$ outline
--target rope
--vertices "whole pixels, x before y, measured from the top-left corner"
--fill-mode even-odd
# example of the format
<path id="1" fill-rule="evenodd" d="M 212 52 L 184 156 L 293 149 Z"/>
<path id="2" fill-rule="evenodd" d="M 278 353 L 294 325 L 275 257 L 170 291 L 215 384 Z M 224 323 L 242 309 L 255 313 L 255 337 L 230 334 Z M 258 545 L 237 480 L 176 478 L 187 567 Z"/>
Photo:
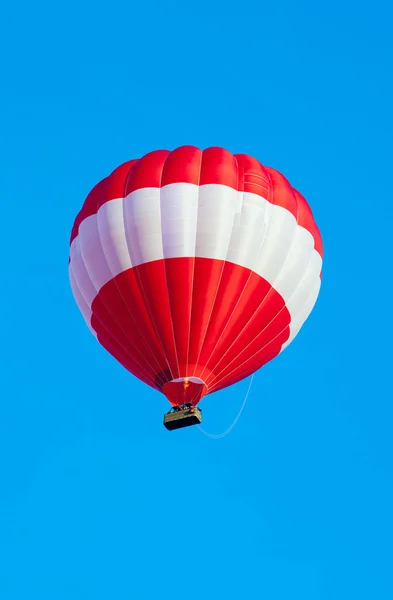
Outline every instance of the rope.
<path id="1" fill-rule="evenodd" d="M 205 435 L 210 438 L 215 439 L 220 439 L 224 437 L 230 433 L 235 426 L 241 415 L 246 404 L 252 385 L 254 377 L 254 374 L 252 374 L 248 388 L 244 399 L 241 407 L 237 415 L 231 425 L 223 432 L 219 434 L 212 434 L 207 432 L 198 425 L 198 429 Z"/>

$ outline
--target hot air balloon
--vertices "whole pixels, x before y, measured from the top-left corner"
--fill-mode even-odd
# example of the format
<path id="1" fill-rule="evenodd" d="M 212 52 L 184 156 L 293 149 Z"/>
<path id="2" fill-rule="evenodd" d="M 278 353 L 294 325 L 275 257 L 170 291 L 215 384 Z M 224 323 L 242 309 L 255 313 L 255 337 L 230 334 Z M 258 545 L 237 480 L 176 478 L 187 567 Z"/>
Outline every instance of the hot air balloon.
<path id="1" fill-rule="evenodd" d="M 223 148 L 211 147 L 204 150 L 191 146 L 182 146 L 173 151 L 157 150 L 121 165 L 91 190 L 74 222 L 70 243 L 69 278 L 75 299 L 88 326 L 101 345 L 134 376 L 165 395 L 172 407 L 163 421 L 169 430 L 201 422 L 201 413 L 197 405 L 204 396 L 234 384 L 258 370 L 290 344 L 311 312 L 320 290 L 323 250 L 321 236 L 307 201 L 279 172 L 244 154 L 232 154 Z"/>

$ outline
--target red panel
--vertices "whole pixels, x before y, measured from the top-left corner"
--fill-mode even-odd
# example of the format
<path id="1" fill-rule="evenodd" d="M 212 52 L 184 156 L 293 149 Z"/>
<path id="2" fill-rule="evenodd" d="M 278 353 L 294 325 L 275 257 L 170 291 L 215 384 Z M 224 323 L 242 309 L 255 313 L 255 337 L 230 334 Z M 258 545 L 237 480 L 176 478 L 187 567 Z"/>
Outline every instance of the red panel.
<path id="1" fill-rule="evenodd" d="M 257 159 L 245 154 L 236 154 L 235 157 L 238 163 L 239 175 L 239 191 L 243 191 L 257 194 L 270 201 L 272 193 L 269 177 L 265 169 Z"/>
<path id="2" fill-rule="evenodd" d="M 103 330 L 97 337 L 99 342 L 121 365 L 132 373 L 142 381 L 157 390 L 161 390 L 162 384 L 156 386 L 154 379 L 147 375 L 145 371 L 134 360 L 110 335 L 107 331 Z"/>
<path id="3" fill-rule="evenodd" d="M 128 181 L 127 179 L 125 196 L 138 189 L 153 187 L 161 187 L 162 175 L 164 164 L 170 152 L 165 150 L 158 150 L 149 153 L 144 156 L 134 165 L 130 171 Z"/>
<path id="4" fill-rule="evenodd" d="M 200 177 L 200 185 L 211 184 L 222 184 L 237 190 L 239 189 L 239 178 L 238 167 L 236 159 L 232 154 L 223 148 L 212 147 L 204 150 L 203 153 Z"/>
<path id="5" fill-rule="evenodd" d="M 225 375 L 220 374 L 210 385 L 209 393 L 215 392 L 228 386 L 236 383 L 249 376 L 264 365 L 274 358 L 280 353 L 282 345 L 276 340 L 270 343 L 269 346 L 263 349 L 252 359 L 247 360 L 243 365 Z"/>
<path id="6" fill-rule="evenodd" d="M 202 158 L 202 151 L 199 149 L 192 146 L 182 146 L 169 154 L 165 162 L 162 175 L 161 186 L 163 186 L 174 183 L 188 183 L 198 185 L 199 182 Z"/>
<path id="7" fill-rule="evenodd" d="M 150 375 L 152 383 L 159 373 L 169 368 L 167 360 L 148 311 L 148 306 L 143 295 L 136 269 L 129 269 L 107 283 L 101 290 L 93 302 L 92 307 L 93 314 L 92 325 L 99 337 L 103 337 L 106 332 L 110 332 L 111 336 L 115 339 L 129 357 L 134 357 Z M 161 384 L 168 380 L 162 375 Z M 131 364 L 128 369 L 134 373 Z"/>
<path id="8" fill-rule="evenodd" d="M 185 392 L 181 384 L 166 388 L 166 393 L 172 403 L 185 398 L 196 404 L 204 394 L 233 383 L 259 368 L 279 352 L 283 343 L 288 339 L 290 316 L 282 298 L 264 279 L 240 266 L 213 259 L 172 258 L 148 263 L 125 271 L 104 286 L 92 304 L 92 325 L 102 345 L 133 374 L 152 386 L 162 390 L 165 384 L 175 378 L 195 376 L 206 382 L 207 388 L 192 388 Z"/>
<path id="9" fill-rule="evenodd" d="M 269 321 L 261 311 L 258 328 L 254 318 L 241 334 L 223 355 L 217 364 L 212 367 L 213 371 L 215 375 L 211 374 L 206 380 L 206 384 L 210 387 L 215 378 L 222 378 L 235 372 L 261 353 L 272 343 L 276 344 L 278 340 L 280 347 L 286 342 L 289 337 L 289 329 L 290 317 L 286 308 L 281 311 L 278 314 L 273 320 Z"/>
<path id="10" fill-rule="evenodd" d="M 182 377 L 192 375 L 188 370 L 191 324 L 191 316 L 193 293 L 194 267 L 195 259 L 189 258 L 183 259 L 162 261 L 165 265 L 165 271 L 170 309 L 170 316 L 173 326 L 173 333 L 176 349 L 179 372 L 183 373 Z"/>
<path id="11" fill-rule="evenodd" d="M 163 350 L 170 373 L 170 379 L 172 379 L 180 377 L 176 345 L 175 344 L 173 320 L 176 316 L 172 314 L 169 298 L 165 261 L 160 260 L 143 264 L 134 268 L 146 307 L 149 314 L 151 323 L 155 331 L 161 347 Z"/>
<path id="12" fill-rule="evenodd" d="M 251 289 L 249 285 L 249 280 L 252 272 L 245 268 L 237 268 L 231 263 L 225 263 L 213 308 L 212 309 L 207 329 L 206 340 L 200 352 L 200 343 L 198 347 L 199 362 L 204 365 L 210 364 L 212 355 L 215 349 L 220 343 L 221 338 L 228 325 L 232 327 L 236 324 L 237 308 L 241 302 L 245 288 L 248 292 L 248 302 L 253 302 L 250 298 Z M 261 285 L 259 282 L 259 288 L 256 301 L 258 306 L 261 300 Z M 198 263 L 205 259 L 197 259 Z M 196 376 L 201 377 L 202 373 L 200 373 Z M 206 377 L 206 371 L 202 374 Z M 257 277 L 258 283 L 261 278 Z"/>
<path id="13" fill-rule="evenodd" d="M 228 282 L 228 296 L 234 305 L 230 313 L 226 307 L 226 302 L 221 299 L 216 304 L 216 310 L 211 325 L 211 329 L 214 334 L 209 336 L 208 340 L 210 344 L 206 343 L 201 356 L 201 361 L 212 370 L 212 367 L 216 365 L 229 347 L 239 339 L 240 345 L 244 334 L 245 328 L 251 323 L 262 303 L 272 289 L 270 285 L 258 275 L 245 269 L 239 270 L 247 273 L 247 280 L 244 286 L 236 286 L 237 273 L 240 268 L 228 262 L 226 278 Z M 267 318 L 274 310 L 278 311 L 284 304 L 283 299 L 277 293 L 272 294 L 273 308 L 268 301 L 265 305 Z M 224 286 L 220 291 L 220 296 L 226 296 L 226 290 Z M 198 377 L 205 378 L 204 372 Z"/>
<path id="14" fill-rule="evenodd" d="M 129 329 L 125 331 L 100 299 L 96 299 L 95 304 L 95 311 L 92 316 L 91 323 L 93 328 L 97 333 L 98 339 L 106 348 L 109 344 L 115 351 L 114 357 L 120 356 L 123 365 L 138 377 L 144 380 L 148 380 L 154 383 L 157 371 L 156 362 L 149 352 L 139 336 L 131 339 L 129 336 Z"/>
<path id="15" fill-rule="evenodd" d="M 114 170 L 107 179 L 106 189 L 99 199 L 97 207 L 97 212 L 101 205 L 110 200 L 118 198 L 122 198 L 125 196 L 126 184 L 133 167 L 140 161 L 137 160 L 131 160 L 124 163 Z"/>
<path id="16" fill-rule="evenodd" d="M 193 282 L 193 291 L 190 338 L 189 363 L 194 367 L 193 375 L 200 378 L 200 354 L 202 350 L 215 302 L 218 289 L 219 289 L 224 267 L 224 261 L 203 258 L 196 258 L 195 263 Z"/>
<path id="17" fill-rule="evenodd" d="M 269 177 L 271 186 L 271 202 L 274 204 L 286 209 L 293 214 L 296 219 L 298 218 L 298 207 L 295 195 L 294 194 L 294 190 L 286 178 L 280 173 L 274 169 L 265 166 L 265 170 Z"/>

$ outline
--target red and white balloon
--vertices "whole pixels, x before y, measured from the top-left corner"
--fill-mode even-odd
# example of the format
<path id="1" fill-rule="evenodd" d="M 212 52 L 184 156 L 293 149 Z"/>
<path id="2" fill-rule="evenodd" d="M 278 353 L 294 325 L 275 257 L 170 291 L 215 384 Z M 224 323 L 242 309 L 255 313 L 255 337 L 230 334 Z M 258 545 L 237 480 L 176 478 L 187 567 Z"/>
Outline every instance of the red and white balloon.
<path id="1" fill-rule="evenodd" d="M 94 187 L 86 199 L 72 229 L 69 268 L 70 281 L 76 301 L 90 329 L 104 348 L 135 376 L 166 395 L 172 405 L 190 402 L 196 405 L 203 396 L 228 386 L 251 374 L 275 357 L 293 340 L 314 306 L 320 289 L 323 250 L 321 237 L 308 203 L 279 172 L 246 155 L 234 155 L 221 148 L 200 149 L 186 145 L 171 152 L 159 150 L 123 164 Z"/>

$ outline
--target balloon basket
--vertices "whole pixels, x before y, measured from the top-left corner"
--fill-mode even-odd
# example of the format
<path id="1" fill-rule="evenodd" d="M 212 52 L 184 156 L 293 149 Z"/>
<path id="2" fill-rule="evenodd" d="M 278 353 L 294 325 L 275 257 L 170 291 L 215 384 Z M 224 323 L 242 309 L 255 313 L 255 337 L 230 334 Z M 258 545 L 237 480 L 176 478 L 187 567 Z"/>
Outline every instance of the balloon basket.
<path id="1" fill-rule="evenodd" d="M 193 425 L 199 425 L 202 421 L 202 413 L 200 409 L 194 406 L 190 405 L 184 405 L 180 407 L 173 407 L 169 412 L 164 415 L 164 426 L 169 430 L 173 430 L 182 428 L 187 427 Z"/>

